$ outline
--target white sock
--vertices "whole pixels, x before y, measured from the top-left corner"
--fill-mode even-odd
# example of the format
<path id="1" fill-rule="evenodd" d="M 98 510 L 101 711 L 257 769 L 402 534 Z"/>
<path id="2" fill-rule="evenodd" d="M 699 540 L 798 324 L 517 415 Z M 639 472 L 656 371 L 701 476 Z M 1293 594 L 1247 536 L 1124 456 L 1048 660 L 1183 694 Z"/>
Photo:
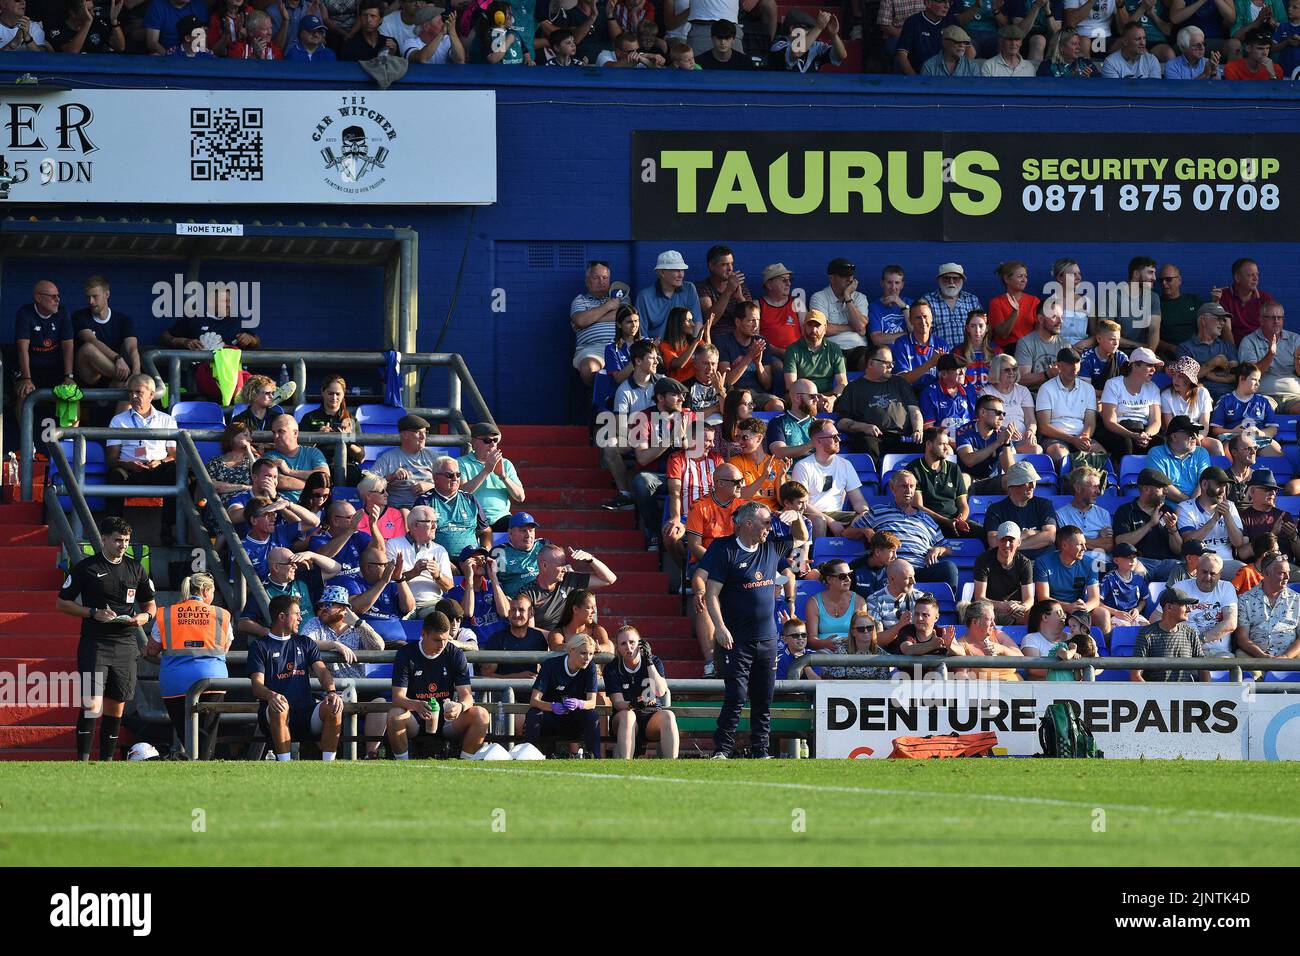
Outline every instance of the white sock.
<path id="1" fill-rule="evenodd" d="M 322 761 L 330 762 L 334 760 L 336 756 L 336 752 L 322 752 Z"/>
<path id="2" fill-rule="evenodd" d="M 395 759 L 400 760 L 409 760 L 409 749 L 407 752 L 397 753 L 393 755 Z"/>
<path id="3" fill-rule="evenodd" d="M 460 754 L 460 759 L 465 760 L 471 760 L 476 758 L 475 754 L 470 753 L 463 751 Z"/>
<path id="4" fill-rule="evenodd" d="M 282 754 L 278 753 L 276 755 L 276 760 L 286 762 L 291 760 L 291 752 L 287 752 Z"/>

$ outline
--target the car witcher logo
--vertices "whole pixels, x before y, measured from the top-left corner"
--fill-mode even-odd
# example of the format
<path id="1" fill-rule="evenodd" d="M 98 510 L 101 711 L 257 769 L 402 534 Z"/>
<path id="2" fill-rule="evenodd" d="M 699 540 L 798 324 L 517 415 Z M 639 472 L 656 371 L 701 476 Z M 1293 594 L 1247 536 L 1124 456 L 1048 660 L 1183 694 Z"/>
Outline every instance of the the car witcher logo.
<path id="1" fill-rule="evenodd" d="M 342 98 L 343 102 L 337 109 L 337 115 L 327 114 L 316 125 L 312 138 L 318 144 L 327 174 L 325 181 L 340 192 L 358 194 L 370 192 L 386 182 L 385 170 L 390 154 L 390 145 L 397 137 L 397 131 L 384 115 L 366 105 L 366 96 L 350 95 Z"/>

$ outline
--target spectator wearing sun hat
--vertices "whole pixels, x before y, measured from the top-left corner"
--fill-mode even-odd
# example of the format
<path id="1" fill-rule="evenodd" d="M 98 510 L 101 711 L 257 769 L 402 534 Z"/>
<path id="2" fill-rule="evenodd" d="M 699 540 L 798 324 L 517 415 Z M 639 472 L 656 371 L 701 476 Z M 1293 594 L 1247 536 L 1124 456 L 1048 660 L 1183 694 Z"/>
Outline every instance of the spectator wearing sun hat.
<path id="1" fill-rule="evenodd" d="M 760 315 L 759 333 L 768 342 L 768 350 L 784 361 L 786 349 L 800 338 L 802 331 L 800 301 L 791 295 L 792 271 L 779 262 L 766 266 L 762 272 L 763 294 L 759 297 Z"/>
<path id="2" fill-rule="evenodd" d="M 702 316 L 698 293 L 694 284 L 684 281 L 688 266 L 681 253 L 675 250 L 667 250 L 658 255 L 655 267 L 657 277 L 654 284 L 640 292 L 636 301 L 637 311 L 640 317 L 643 336 L 657 340 L 662 338 L 669 312 L 675 308 L 687 308 L 698 320 Z"/>
<path id="3" fill-rule="evenodd" d="M 306 620 L 302 628 L 302 634 L 315 642 L 320 652 L 336 652 L 343 658 L 343 662 L 329 665 L 336 678 L 360 678 L 365 676 L 365 665 L 356 662 L 355 650 L 384 650 L 384 640 L 369 624 L 362 620 L 351 610 L 349 589 L 339 585 L 330 585 L 325 588 L 315 606 L 316 616 Z"/>
<path id="4" fill-rule="evenodd" d="M 960 343 L 965 338 L 965 326 L 971 311 L 982 311 L 980 300 L 973 294 L 963 289 L 966 278 L 963 266 L 955 262 L 946 262 L 939 266 L 937 272 L 937 288 L 922 299 L 930 305 L 935 335 L 946 342 Z M 952 75 L 980 75 L 976 67 L 971 74 L 956 73 Z M 968 43 L 970 37 L 959 27 L 954 28 L 966 37 Z M 945 39 L 954 27 L 947 27 L 944 32 Z"/>
<path id="5" fill-rule="evenodd" d="M 474 496 L 493 530 L 498 532 L 509 530 L 510 508 L 523 504 L 525 492 L 514 465 L 501 454 L 501 432 L 494 424 L 480 421 L 471 427 L 471 451 L 459 459 L 464 483 L 461 490 Z"/>
<path id="6" fill-rule="evenodd" d="M 1036 73 L 1036 69 L 1032 61 L 1021 56 L 1021 49 L 1025 34 L 1024 30 L 1014 24 L 1008 24 L 998 29 L 998 53 L 982 62 L 981 72 L 984 77 L 1033 77 Z"/>
<path id="7" fill-rule="evenodd" d="M 927 59 L 921 69 L 921 76 L 959 77 L 981 77 L 981 71 L 975 60 L 967 56 L 967 52 L 972 46 L 971 36 L 960 26 L 954 24 L 945 27 L 941 34 L 942 48 L 940 52 Z"/>

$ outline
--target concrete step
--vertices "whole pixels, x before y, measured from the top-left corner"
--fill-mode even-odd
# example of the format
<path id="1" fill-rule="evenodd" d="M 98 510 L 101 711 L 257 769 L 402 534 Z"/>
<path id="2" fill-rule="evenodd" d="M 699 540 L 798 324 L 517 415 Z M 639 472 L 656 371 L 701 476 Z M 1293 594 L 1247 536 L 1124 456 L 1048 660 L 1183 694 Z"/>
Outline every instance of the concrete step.
<path id="1" fill-rule="evenodd" d="M 47 636 L 80 635 L 80 620 L 69 615 L 53 612 L 0 611 L 0 635 L 24 635 L 29 634 Z M 0 644 L 0 650 L 5 649 Z"/>
<path id="2" fill-rule="evenodd" d="M 580 509 L 549 507 L 540 508 L 531 506 L 531 500 L 517 510 L 525 510 L 534 515 L 538 523 L 539 533 L 545 536 L 546 531 L 557 529 L 592 529 L 631 530 L 635 528 L 635 513 L 631 511 L 609 511 L 597 508 L 587 509 Z"/>
<path id="3" fill-rule="evenodd" d="M 75 659 L 79 638 L 79 633 L 49 635 L 38 632 L 9 633 L 0 633 L 0 658 L 8 659 L 21 658 L 68 658 Z"/>
<path id="4" fill-rule="evenodd" d="M 525 482 L 527 497 L 525 508 L 549 506 L 571 508 L 597 508 L 614 497 L 613 485 L 606 479 L 605 487 L 541 487 Z"/>
<path id="5" fill-rule="evenodd" d="M 613 586 L 600 589 L 596 592 L 598 602 L 603 602 L 606 598 L 621 595 L 658 595 L 668 593 L 667 575 L 662 572 L 620 572 L 616 570 L 618 578 Z"/>
<path id="6" fill-rule="evenodd" d="M 584 529 L 571 529 L 557 528 L 545 536 L 563 546 L 570 546 L 590 551 L 603 560 L 602 552 L 636 552 L 645 553 L 645 541 L 641 532 L 634 530 Z M 616 560 L 606 562 L 617 574 L 620 567 Z"/>
<path id="7" fill-rule="evenodd" d="M 577 488 L 608 489 L 607 499 L 613 497 L 613 485 L 608 473 L 598 468 L 529 466 L 519 469 L 519 476 L 526 490 L 531 495 L 534 488 Z"/>
<path id="8" fill-rule="evenodd" d="M 67 748 L 41 749 L 34 748 L 26 749 L 6 749 L 0 748 L 0 762 L 31 761 L 71 761 L 75 759 L 75 745 Z"/>
<path id="9" fill-rule="evenodd" d="M 704 662 L 700 660 L 664 660 L 665 669 L 669 672 L 665 676 L 670 679 L 698 679 L 703 677 Z"/>
<path id="10" fill-rule="evenodd" d="M 0 506 L 0 525 L 21 524 L 37 524 L 42 523 L 43 515 L 43 504 L 39 502 L 17 502 Z"/>
<path id="11" fill-rule="evenodd" d="M 60 726 L 16 726 L 0 727 L 0 750 L 33 748 L 45 750 L 67 748 L 70 753 L 75 753 L 75 728 L 71 723 Z"/>
<path id="12" fill-rule="evenodd" d="M 600 463 L 600 450 L 585 444 L 581 446 L 541 446 L 537 445 L 519 446 L 511 445 L 503 449 L 504 454 L 522 472 L 523 468 L 544 467 L 574 467 L 597 468 Z"/>
<path id="13" fill-rule="evenodd" d="M 9 612 L 18 611 L 55 613 L 55 601 L 57 597 L 57 588 L 61 581 L 55 583 L 53 588 L 48 590 L 12 591 L 0 591 L 0 612 Z M 0 572 L 7 576 L 10 571 Z M 3 551 L 0 551 L 0 557 L 3 557 Z"/>
<path id="14" fill-rule="evenodd" d="M 0 574 L 0 592 L 21 592 L 25 591 L 46 592 L 57 591 L 65 576 L 56 566 L 52 556 L 36 564 L 26 562 L 11 552 L 30 550 L 25 548 L 0 549 L 0 562 L 3 562 L 3 570 Z"/>
<path id="15" fill-rule="evenodd" d="M 0 524 L 0 548 L 6 548 L 10 546 L 49 546 L 49 530 L 44 524 L 14 523 L 12 524 Z M 0 551 L 0 556 L 5 552 Z"/>
<path id="16" fill-rule="evenodd" d="M 503 448 L 509 448 L 514 445 L 527 446 L 534 446 L 543 444 L 554 447 L 589 446 L 588 428 L 581 426 L 561 426 L 516 424 L 501 426 Z"/>
<path id="17" fill-rule="evenodd" d="M 56 708 L 37 706 L 17 706 L 13 707 L 0 707 L 0 727 L 9 726 L 19 727 L 24 726 L 75 725 L 79 712 L 77 707 L 62 707 Z"/>
<path id="18" fill-rule="evenodd" d="M 690 620 L 682 616 L 665 616 L 641 615 L 633 618 L 629 616 L 628 623 L 634 624 L 645 639 L 651 641 L 658 654 L 661 641 L 668 640 L 692 639 L 692 629 Z M 610 617 L 602 611 L 601 623 L 613 635 L 613 630 L 622 623 L 622 619 Z M 612 622 L 615 628 L 609 627 Z"/>
<path id="19" fill-rule="evenodd" d="M 674 617 L 681 613 L 680 596 L 676 595 L 611 595 L 607 598 L 598 598 L 598 606 L 603 623 L 608 627 L 608 621 L 629 618 L 640 627 L 640 620 L 645 617 Z"/>

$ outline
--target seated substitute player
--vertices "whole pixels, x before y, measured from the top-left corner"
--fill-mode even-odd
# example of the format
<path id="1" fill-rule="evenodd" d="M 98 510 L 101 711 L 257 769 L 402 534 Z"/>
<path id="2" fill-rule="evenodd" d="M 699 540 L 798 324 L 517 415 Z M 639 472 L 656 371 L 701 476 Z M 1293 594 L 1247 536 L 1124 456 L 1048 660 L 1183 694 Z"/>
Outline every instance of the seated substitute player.
<path id="1" fill-rule="evenodd" d="M 95 674 L 95 687 L 83 690 L 83 708 L 77 719 L 77 760 L 88 761 L 96 722 L 104 715 L 100 731 L 100 760 L 112 760 L 126 701 L 134 699 L 138 652 L 134 629 L 144 626 L 155 612 L 153 583 L 140 563 L 126 554 L 132 534 L 131 526 L 119 517 L 106 517 L 101 524 L 102 551 L 79 562 L 64 581 L 55 605 L 58 611 L 83 619 L 77 653 L 77 672 L 82 675 Z"/>
<path id="2" fill-rule="evenodd" d="M 462 650 L 450 641 L 451 624 L 445 614 L 435 610 L 423 619 L 420 641 L 408 643 L 397 651 L 393 664 L 392 689 L 393 706 L 388 712 L 387 731 L 390 750 L 396 760 L 409 759 L 409 738 L 423 732 L 440 733 L 447 739 L 460 741 L 460 759 L 473 759 L 482 746 L 490 724 L 488 710 L 474 703 L 469 666 Z"/>
<path id="3" fill-rule="evenodd" d="M 581 739 L 589 759 L 600 759 L 600 726 L 596 711 L 597 681 L 596 668 L 592 665 L 595 655 L 595 643 L 588 634 L 575 634 L 567 643 L 565 655 L 548 658 L 542 664 L 531 693 L 530 708 L 525 718 L 525 741 L 539 748 L 544 735 Z"/>
<path id="4" fill-rule="evenodd" d="M 250 642 L 246 666 L 254 697 L 261 702 L 258 713 L 258 725 L 270 740 L 278 761 L 290 761 L 290 740 L 320 739 L 322 761 L 332 761 L 336 755 L 342 723 L 343 701 L 336 691 L 329 667 L 322 661 L 315 641 L 298 633 L 302 618 L 298 597 L 291 595 L 278 595 L 271 600 L 269 609 L 272 625 L 267 636 Z M 325 694 L 322 700 L 314 702 L 308 676 L 309 670 L 318 679 Z"/>
<path id="5" fill-rule="evenodd" d="M 613 732 L 616 739 L 614 754 L 616 759 L 629 759 L 644 750 L 647 740 L 658 740 L 660 758 L 675 759 L 678 755 L 678 730 L 674 714 L 669 709 L 671 698 L 662 663 L 642 641 L 637 629 L 631 625 L 623 625 L 616 634 L 616 660 L 603 669 L 606 692 L 614 709 Z"/>

